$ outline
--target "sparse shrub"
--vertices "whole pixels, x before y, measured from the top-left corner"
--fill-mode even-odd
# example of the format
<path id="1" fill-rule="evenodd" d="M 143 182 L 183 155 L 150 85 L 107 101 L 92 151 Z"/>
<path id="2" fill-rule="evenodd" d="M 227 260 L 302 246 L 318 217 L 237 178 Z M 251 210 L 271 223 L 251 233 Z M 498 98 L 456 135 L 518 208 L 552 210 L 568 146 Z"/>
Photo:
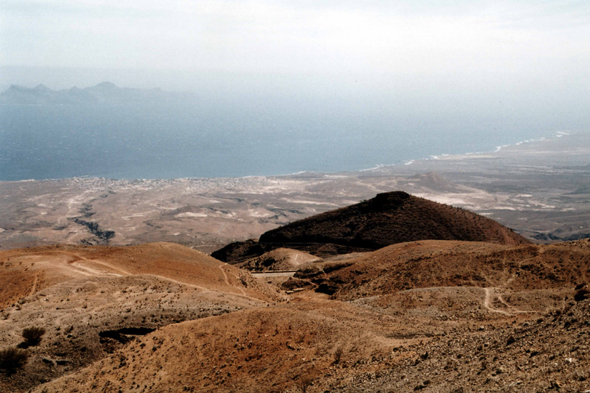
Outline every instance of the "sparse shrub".
<path id="1" fill-rule="evenodd" d="M 14 348 L 9 348 L 4 350 L 0 351 L 0 369 L 7 371 L 9 373 L 11 373 L 18 369 L 23 367 L 26 363 L 29 355 L 26 351 L 20 349 Z"/>
<path id="2" fill-rule="evenodd" d="M 25 328 L 22 333 L 22 337 L 26 340 L 25 341 L 26 346 L 34 346 L 38 345 L 41 341 L 42 336 L 46 333 L 45 329 L 40 327 L 32 327 L 28 328 Z"/>
<path id="3" fill-rule="evenodd" d="M 343 349 L 341 347 L 339 348 L 338 348 L 334 354 L 334 360 L 333 364 L 338 364 L 340 361 L 343 353 Z"/>
<path id="4" fill-rule="evenodd" d="M 314 381 L 313 377 L 309 376 L 302 377 L 298 384 L 300 386 L 299 387 L 303 393 L 306 393 L 311 386 L 313 386 L 313 381 Z"/>
<path id="5" fill-rule="evenodd" d="M 587 289 L 580 289 L 582 290 L 578 290 L 575 295 L 574 298 L 576 301 L 582 301 L 586 299 L 590 298 L 590 291 Z"/>

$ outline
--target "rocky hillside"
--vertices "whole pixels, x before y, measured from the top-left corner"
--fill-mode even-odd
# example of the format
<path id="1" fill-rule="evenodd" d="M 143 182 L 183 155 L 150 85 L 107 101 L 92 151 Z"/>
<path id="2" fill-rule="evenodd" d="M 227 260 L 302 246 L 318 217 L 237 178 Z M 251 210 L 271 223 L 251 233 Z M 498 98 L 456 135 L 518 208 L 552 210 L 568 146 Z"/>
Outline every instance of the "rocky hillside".
<path id="1" fill-rule="evenodd" d="M 480 242 L 426 241 L 392 245 L 344 263 L 313 264 L 302 268 L 294 276 L 300 287 L 316 287 L 317 291 L 332 295 L 335 299 L 350 300 L 425 288 L 466 287 L 484 289 L 490 296 L 496 289 L 508 290 L 512 292 L 533 291 L 562 288 L 572 288 L 581 283 L 590 281 L 590 241 L 581 241 L 543 245 L 506 246 Z M 288 283 L 289 290 L 294 287 L 294 283 Z"/>
<path id="2" fill-rule="evenodd" d="M 0 251 L 0 392 L 24 392 L 39 384 L 78 370 L 115 352 L 137 338 L 170 324 L 234 312 L 240 310 L 263 307 L 282 297 L 275 288 L 254 278 L 247 272 L 220 262 L 198 251 L 170 243 L 155 243 L 126 247 L 74 246 L 49 246 L 16 250 Z M 30 328 L 42 329 L 42 338 L 33 344 L 24 340 L 23 331 Z M 26 364 L 19 368 L 13 355 L 16 351 L 25 357 Z"/>
<path id="3" fill-rule="evenodd" d="M 588 343 L 590 332 L 590 300 L 568 302 L 562 309 L 539 316 L 533 321 L 502 329 L 481 325 L 476 330 L 432 341 L 419 349 L 419 354 L 413 354 L 411 350 L 402 349 L 398 354 L 412 354 L 394 366 L 380 372 L 370 372 L 356 376 L 351 384 L 331 390 L 335 392 L 443 392 L 456 393 L 479 392 L 588 392 L 590 385 L 590 354 Z"/>
<path id="4" fill-rule="evenodd" d="M 508 245 L 526 244 L 530 242 L 509 229 L 490 219 L 465 210 L 419 198 L 403 192 L 382 193 L 370 200 L 307 218 L 264 233 L 259 240 L 231 244 L 213 253 L 213 257 L 226 262 L 235 263 L 280 247 L 286 247 L 306 251 L 319 256 L 339 254 L 357 251 L 371 251 L 393 244 L 421 240 L 455 240 L 487 242 Z"/>
<path id="5" fill-rule="evenodd" d="M 0 252 L 0 288 L 13 288 L 0 311 L 0 391 L 15 392 L 222 392 L 482 392 L 583 392 L 588 389 L 590 354 L 588 349 L 589 313 L 590 244 L 587 240 L 562 244 L 509 246 L 490 243 L 430 240 L 392 245 L 366 254 L 340 256 L 329 261 L 303 263 L 291 290 L 280 293 L 263 274 L 257 277 L 182 246 L 160 243 L 129 247 L 48 247 Z M 301 286 L 301 282 L 320 283 L 320 279 L 339 286 L 332 297 Z M 43 329 L 41 340 L 26 339 L 25 329 Z M 18 365 L 8 355 L 12 352 L 26 355 Z M 273 259 L 293 255 L 290 251 L 278 250 Z"/>

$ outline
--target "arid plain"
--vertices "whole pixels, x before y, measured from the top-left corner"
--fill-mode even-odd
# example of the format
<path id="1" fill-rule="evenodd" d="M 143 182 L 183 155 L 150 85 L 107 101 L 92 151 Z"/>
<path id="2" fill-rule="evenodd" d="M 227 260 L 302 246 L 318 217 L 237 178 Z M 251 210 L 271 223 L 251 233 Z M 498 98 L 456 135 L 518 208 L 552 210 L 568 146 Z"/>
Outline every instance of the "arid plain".
<path id="1" fill-rule="evenodd" d="M 374 197 L 378 193 L 399 190 L 435 201 L 461 207 L 489 217 L 535 241 L 573 240 L 590 236 L 590 206 L 587 202 L 590 194 L 590 134 L 578 133 L 545 140 L 504 147 L 496 152 L 455 156 L 442 156 L 405 165 L 385 166 L 359 172 L 331 174 L 308 173 L 270 177 L 159 180 L 117 180 L 89 178 L 37 181 L 0 182 L 0 248 L 5 249 L 45 244 L 100 244 L 123 245 L 160 241 L 176 242 L 209 253 L 232 241 L 258 237 L 263 232 L 292 221 Z"/>

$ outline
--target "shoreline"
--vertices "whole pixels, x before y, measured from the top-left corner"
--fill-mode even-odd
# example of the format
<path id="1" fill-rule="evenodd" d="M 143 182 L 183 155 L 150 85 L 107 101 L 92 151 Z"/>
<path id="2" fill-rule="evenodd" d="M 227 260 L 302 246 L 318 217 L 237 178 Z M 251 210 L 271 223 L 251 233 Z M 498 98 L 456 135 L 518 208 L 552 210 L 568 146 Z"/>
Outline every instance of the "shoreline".
<path id="1" fill-rule="evenodd" d="M 448 160 L 468 158 L 477 158 L 478 155 L 483 155 L 499 153 L 508 149 L 534 143 L 555 141 L 559 138 L 567 137 L 583 133 L 583 131 L 556 131 L 553 136 L 522 140 L 514 143 L 496 146 L 494 150 L 486 151 L 470 152 L 455 154 L 449 154 L 443 153 L 427 157 L 411 159 L 402 163 L 392 164 L 377 164 L 372 167 L 349 171 L 324 172 L 318 171 L 305 170 L 284 174 L 260 175 L 232 176 L 200 177 L 151 178 L 113 178 L 106 176 L 78 176 L 59 178 L 35 179 L 5 180 L 0 180 L 0 183 L 36 182 L 74 180 L 91 180 L 102 179 L 114 181 L 125 181 L 129 182 L 148 181 L 165 181 L 192 180 L 211 181 L 215 179 L 224 180 L 253 179 L 266 179 L 286 177 L 294 177 L 306 175 L 318 175 L 316 176 L 362 173 L 377 171 L 393 170 L 397 168 L 406 170 L 411 168 L 405 168 L 421 163 L 425 163 L 440 160 Z"/>
<path id="2" fill-rule="evenodd" d="M 590 174 L 590 132 L 567 135 L 562 132 L 559 137 L 515 144 L 496 152 L 444 156 L 415 161 L 414 165 L 391 165 L 365 171 L 333 173 L 301 172 L 289 175 L 234 177 L 225 178 L 117 179 L 81 177 L 49 180 L 0 181 L 3 195 L 0 220 L 0 244 L 3 249 L 58 243 L 78 244 L 82 242 L 97 244 L 125 245 L 157 241 L 168 241 L 191 246 L 208 253 L 234 241 L 258 237 L 261 233 L 293 221 L 372 198 L 377 194 L 397 190 L 485 215 L 537 241 L 553 241 L 590 235 L 590 208 L 587 203 L 590 193 L 586 180 Z M 106 240 L 94 235 L 113 231 L 115 236 Z M 79 222 L 93 222 L 97 229 L 93 232 Z"/>

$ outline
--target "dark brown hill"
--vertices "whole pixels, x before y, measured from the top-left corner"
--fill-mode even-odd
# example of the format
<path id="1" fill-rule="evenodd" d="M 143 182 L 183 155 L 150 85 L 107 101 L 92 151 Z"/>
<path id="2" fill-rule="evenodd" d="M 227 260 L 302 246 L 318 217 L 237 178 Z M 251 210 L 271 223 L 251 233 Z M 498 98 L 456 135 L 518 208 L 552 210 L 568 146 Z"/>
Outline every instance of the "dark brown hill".
<path id="1" fill-rule="evenodd" d="M 380 193 L 373 199 L 354 205 L 307 218 L 267 232 L 260 237 L 259 242 L 251 241 L 229 245 L 213 253 L 212 256 L 225 262 L 236 262 L 281 247 L 298 249 L 322 256 L 358 251 L 372 251 L 392 244 L 422 240 L 454 240 L 488 242 L 507 245 L 525 244 L 530 242 L 509 229 L 490 219 L 462 209 L 438 203 L 410 195 L 404 192 Z"/>

